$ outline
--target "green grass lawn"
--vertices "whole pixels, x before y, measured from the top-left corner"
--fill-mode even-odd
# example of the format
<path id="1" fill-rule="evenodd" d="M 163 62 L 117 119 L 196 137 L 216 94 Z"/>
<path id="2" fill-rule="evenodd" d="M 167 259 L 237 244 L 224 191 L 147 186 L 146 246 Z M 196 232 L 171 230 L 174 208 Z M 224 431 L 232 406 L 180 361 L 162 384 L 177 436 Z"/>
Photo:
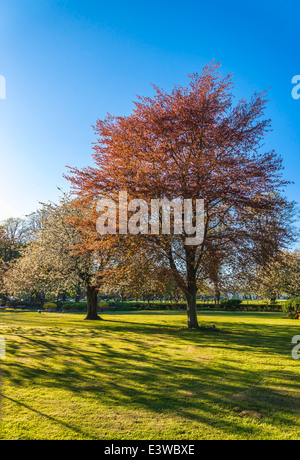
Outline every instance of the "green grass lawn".
<path id="1" fill-rule="evenodd" d="M 190 331 L 185 329 L 186 317 L 183 312 L 104 313 L 105 321 L 87 322 L 82 314 L 0 312 L 0 334 L 6 338 L 6 360 L 0 360 L 1 388 L 1 414 L 0 439 L 148 439 L 190 440 L 207 439 L 300 439 L 300 360 L 292 360 L 292 336 L 300 334 L 300 322 L 284 319 L 282 314 L 268 313 L 199 312 L 199 323 L 218 326 L 220 333 L 208 330 Z"/>

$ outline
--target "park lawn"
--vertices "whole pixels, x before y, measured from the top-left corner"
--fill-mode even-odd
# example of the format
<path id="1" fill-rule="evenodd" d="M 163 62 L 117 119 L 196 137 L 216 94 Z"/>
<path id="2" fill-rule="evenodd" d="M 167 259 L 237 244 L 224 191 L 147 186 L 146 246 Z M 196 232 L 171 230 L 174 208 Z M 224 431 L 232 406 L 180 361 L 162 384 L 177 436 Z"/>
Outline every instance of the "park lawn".
<path id="1" fill-rule="evenodd" d="M 11 312 L 0 312 L 0 334 L 6 338 L 6 360 L 0 360 L 1 388 L 0 439 L 97 439 L 114 440 L 118 439 L 175 440 L 222 439 L 300 439 L 300 361 L 291 358 L 292 337 L 300 333 L 299 321 L 285 319 L 278 313 L 199 312 L 199 323 L 219 327 L 219 333 L 211 330 L 190 331 L 185 328 L 186 318 L 183 312 L 104 313 L 102 317 L 106 320 L 97 322 L 85 321 L 82 314 Z"/>

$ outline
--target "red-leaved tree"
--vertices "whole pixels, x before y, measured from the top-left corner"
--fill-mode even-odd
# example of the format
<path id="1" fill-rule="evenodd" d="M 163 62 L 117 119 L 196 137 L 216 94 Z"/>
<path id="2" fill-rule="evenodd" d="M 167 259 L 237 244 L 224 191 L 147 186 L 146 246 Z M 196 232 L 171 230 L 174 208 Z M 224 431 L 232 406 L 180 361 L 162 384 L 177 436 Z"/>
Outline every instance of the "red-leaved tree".
<path id="1" fill-rule="evenodd" d="M 270 120 L 265 119 L 266 92 L 255 93 L 249 101 L 243 99 L 234 105 L 232 92 L 233 86 L 230 74 L 224 77 L 220 74 L 219 64 L 211 63 L 204 68 L 201 74 L 193 74 L 187 87 L 177 86 L 169 93 L 155 87 L 155 97 L 139 97 L 131 115 L 122 117 L 107 116 L 104 120 L 98 120 L 95 129 L 98 140 L 94 147 L 94 166 L 83 169 L 70 168 L 69 178 L 81 200 L 91 203 L 100 196 L 126 190 L 130 196 L 144 199 L 149 203 L 151 199 L 204 199 L 204 240 L 194 245 L 187 245 L 185 229 L 181 235 L 136 235 L 137 244 L 148 245 L 163 255 L 165 263 L 187 299 L 188 328 L 198 328 L 196 306 L 197 280 L 201 274 L 202 265 L 212 241 L 217 240 L 218 245 L 230 241 L 247 241 L 247 223 L 252 214 L 275 216 L 278 210 L 290 206 L 280 192 L 286 184 L 282 177 L 282 160 L 274 151 L 266 152 L 262 151 L 262 142 L 270 127 Z"/>

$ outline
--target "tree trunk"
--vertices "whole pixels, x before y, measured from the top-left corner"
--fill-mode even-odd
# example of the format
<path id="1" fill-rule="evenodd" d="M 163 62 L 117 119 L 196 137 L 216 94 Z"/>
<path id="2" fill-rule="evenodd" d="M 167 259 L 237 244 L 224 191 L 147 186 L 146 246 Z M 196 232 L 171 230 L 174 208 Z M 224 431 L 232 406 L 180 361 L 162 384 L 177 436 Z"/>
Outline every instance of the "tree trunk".
<path id="1" fill-rule="evenodd" d="M 97 297 L 98 291 L 94 286 L 88 286 L 87 289 L 87 315 L 85 319 L 88 320 L 100 320 L 101 318 L 99 317 L 97 313 L 98 299 Z"/>
<path id="2" fill-rule="evenodd" d="M 77 286 L 76 299 L 75 297 L 75 302 L 79 302 L 81 297 L 81 289 L 80 285 Z"/>
<path id="3" fill-rule="evenodd" d="M 186 259 L 187 277 L 187 290 L 186 294 L 187 300 L 187 311 L 188 329 L 198 329 L 199 327 L 197 319 L 196 301 L 197 291 L 197 283 L 195 263 L 195 259 L 196 251 L 194 246 L 185 246 Z"/>
<path id="4" fill-rule="evenodd" d="M 191 288 L 187 296 L 187 308 L 188 328 L 190 329 L 197 328 L 195 329 L 199 328 L 197 317 L 196 302 L 197 288 Z"/>
<path id="5" fill-rule="evenodd" d="M 276 300 L 276 294 L 271 294 L 270 299 L 271 302 L 275 302 Z"/>
<path id="6" fill-rule="evenodd" d="M 215 305 L 219 305 L 220 301 L 220 289 L 219 291 L 218 283 L 215 283 L 214 288 L 214 297 Z"/>
<path id="7" fill-rule="evenodd" d="M 37 297 L 36 295 L 36 299 L 40 304 L 40 308 L 44 308 L 43 307 L 45 303 L 45 293 L 43 292 L 38 292 Z"/>

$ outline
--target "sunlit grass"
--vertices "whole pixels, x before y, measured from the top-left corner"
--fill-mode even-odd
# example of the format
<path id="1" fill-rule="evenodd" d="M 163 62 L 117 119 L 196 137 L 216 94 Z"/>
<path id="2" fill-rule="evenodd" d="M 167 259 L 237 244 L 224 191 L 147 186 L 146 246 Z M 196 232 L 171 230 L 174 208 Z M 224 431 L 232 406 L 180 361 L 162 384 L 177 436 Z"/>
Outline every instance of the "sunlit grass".
<path id="1" fill-rule="evenodd" d="M 0 334 L 6 338 L 6 360 L 0 361 L 2 384 L 0 439 L 245 439 L 300 439 L 300 361 L 291 359 L 292 337 L 300 333 L 298 321 L 284 319 L 281 313 L 265 313 L 199 312 L 199 324 L 216 325 L 220 332 L 208 330 L 192 331 L 185 330 L 186 318 L 183 312 L 104 313 L 105 321 L 87 322 L 82 314 L 0 312 Z"/>

